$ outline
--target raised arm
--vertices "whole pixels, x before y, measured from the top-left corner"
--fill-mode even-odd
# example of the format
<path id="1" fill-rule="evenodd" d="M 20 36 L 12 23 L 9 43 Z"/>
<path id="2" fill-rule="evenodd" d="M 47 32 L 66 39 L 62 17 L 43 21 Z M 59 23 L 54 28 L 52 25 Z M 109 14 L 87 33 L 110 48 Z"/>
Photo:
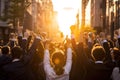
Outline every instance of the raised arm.
<path id="1" fill-rule="evenodd" d="M 50 78 L 54 78 L 56 75 L 53 69 L 50 64 L 50 54 L 48 48 L 48 44 L 47 47 L 44 52 L 44 61 L 43 59 L 45 74 L 46 72 L 46 77 L 52 79 Z"/>
<path id="2" fill-rule="evenodd" d="M 65 56 L 67 56 L 66 60 L 66 64 L 64 68 L 65 72 L 65 74 L 69 74 L 71 69 L 72 63 L 72 50 L 69 46 L 67 49 L 67 55 Z"/>
<path id="3" fill-rule="evenodd" d="M 28 63 L 32 58 L 33 56 L 36 52 L 37 47 L 40 42 L 41 39 L 38 37 L 36 37 L 33 42 L 27 54 L 28 55 L 26 55 L 23 57 L 24 63 Z"/>

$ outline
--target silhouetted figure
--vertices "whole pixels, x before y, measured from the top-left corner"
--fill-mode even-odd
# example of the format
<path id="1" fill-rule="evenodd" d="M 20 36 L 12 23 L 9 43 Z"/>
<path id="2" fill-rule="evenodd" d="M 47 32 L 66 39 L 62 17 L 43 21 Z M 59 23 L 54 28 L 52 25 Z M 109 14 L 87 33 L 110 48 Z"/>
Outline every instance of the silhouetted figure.
<path id="1" fill-rule="evenodd" d="M 40 39 L 39 38 L 35 38 L 30 48 L 28 53 L 27 54 L 23 56 L 23 54 L 22 56 L 23 52 L 22 48 L 21 48 L 18 46 L 17 46 L 13 48 L 12 47 L 11 55 L 13 59 L 12 62 L 4 66 L 5 77 L 6 79 L 4 80 L 34 80 L 35 78 L 35 77 L 32 72 L 30 65 L 30 62 L 33 57 L 33 56 L 36 52 L 37 47 L 39 42 L 40 42 Z"/>
<path id="2" fill-rule="evenodd" d="M 11 49 L 15 46 L 17 46 L 18 45 L 15 33 L 11 33 L 10 35 L 9 42 L 7 44 Z"/>
<path id="3" fill-rule="evenodd" d="M 69 74 L 71 69 L 72 61 L 72 50 L 69 42 L 66 44 L 67 48 L 66 53 L 65 53 L 62 51 L 58 49 L 59 50 L 56 49 L 54 53 L 53 51 L 52 55 L 49 51 L 49 44 L 46 44 L 45 54 L 44 52 L 45 56 L 44 54 L 44 68 L 46 75 L 46 80 L 69 80 Z"/>
<path id="4" fill-rule="evenodd" d="M 12 62 L 4 66 L 5 77 L 6 79 L 4 80 L 33 80 L 31 76 L 27 70 L 27 68 L 21 60 L 20 60 L 22 52 L 23 52 L 21 48 L 17 46 L 13 48 L 11 52 L 12 58 L 13 58 Z"/>
<path id="5" fill-rule="evenodd" d="M 115 67 L 113 69 L 112 76 L 112 80 L 120 80 L 120 50 L 118 48 L 114 47 L 111 53 L 112 59 L 115 63 Z"/>
<path id="6" fill-rule="evenodd" d="M 87 78 L 84 80 L 110 80 L 111 75 L 112 71 L 112 68 L 108 67 L 104 64 L 104 60 L 106 55 L 104 48 L 101 46 L 97 46 L 93 47 L 91 54 L 92 58 L 93 56 L 94 62 L 95 63 L 90 63 L 86 66 L 87 68 L 87 74 L 85 78 Z"/>
<path id="7" fill-rule="evenodd" d="M 107 40 L 103 40 L 103 48 L 104 48 L 106 53 L 105 60 L 104 60 L 106 64 L 110 65 L 108 64 L 112 63 L 111 54 L 110 56 L 110 51 L 111 47 L 110 49 L 110 44 Z"/>
<path id="8" fill-rule="evenodd" d="M 10 54 L 10 47 L 8 46 L 3 46 L 1 49 L 2 56 L 1 54 L 0 59 L 0 80 L 3 80 L 4 78 L 3 66 L 4 66 L 11 62 L 12 61 L 12 57 L 11 59 L 9 52 Z"/>

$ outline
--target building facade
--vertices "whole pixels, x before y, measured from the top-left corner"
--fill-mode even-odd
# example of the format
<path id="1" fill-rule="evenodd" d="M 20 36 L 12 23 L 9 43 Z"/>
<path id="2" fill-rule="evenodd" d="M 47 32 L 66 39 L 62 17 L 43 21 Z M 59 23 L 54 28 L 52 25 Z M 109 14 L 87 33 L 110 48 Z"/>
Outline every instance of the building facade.
<path id="1" fill-rule="evenodd" d="M 114 31 L 120 29 L 120 0 L 107 0 L 106 6 L 107 4 L 106 9 L 106 25 L 108 25 L 108 30 L 110 34 L 111 32 L 114 33 Z"/>
<path id="2" fill-rule="evenodd" d="M 115 17 L 114 15 L 115 20 L 114 18 L 115 22 L 114 20 L 115 24 L 114 27 L 115 25 L 115 29 L 119 29 L 120 27 L 120 0 L 116 0 L 118 1 L 114 1 L 114 9 L 115 9 L 114 13 Z"/>
<path id="3" fill-rule="evenodd" d="M 106 29 L 106 22 L 105 24 L 106 20 L 105 22 L 106 18 L 106 0 L 91 0 L 91 13 L 90 11 L 91 15 L 91 27 L 92 27 L 97 30 L 97 32 L 105 31 Z"/>
<path id="4" fill-rule="evenodd" d="M 53 33 L 51 29 L 55 28 L 54 27 L 53 24 L 54 18 L 54 14 L 52 0 L 30 0 L 28 1 L 32 3 L 31 4 L 27 9 L 27 11 L 25 19 L 26 21 L 25 22 L 25 26 L 23 26 L 27 29 L 28 28 L 31 30 L 35 31 L 36 33 L 47 32 L 48 36 L 50 37 L 52 34 Z"/>
<path id="5" fill-rule="evenodd" d="M 52 0 L 24 0 L 24 4 L 23 4 L 24 6 L 27 5 L 29 6 L 25 7 L 24 13 L 22 14 L 24 14 L 23 21 L 20 22 L 20 20 L 16 29 L 17 32 L 17 28 L 21 26 L 23 26 L 23 30 L 24 30 L 28 29 L 33 31 L 37 33 L 46 32 L 47 32 L 49 37 L 52 36 L 54 31 L 53 30 L 56 26 L 56 30 L 58 26 L 57 25 L 57 24 L 55 25 L 53 24 L 58 22 L 55 22 L 55 17 L 56 13 L 53 11 L 53 7 Z M 4 15 L 7 15 L 8 12 L 7 11 L 10 5 L 10 0 L 0 0 L 0 27 L 5 28 L 7 26 L 8 28 L 8 26 L 7 22 L 4 22 L 1 20 Z M 2 35 L 4 38 L 3 33 L 8 34 L 9 34 L 7 30 L 3 30 L 2 32 L 0 28 L 0 38 Z M 11 26 L 10 28 L 15 28 Z"/>
<path id="6" fill-rule="evenodd" d="M 84 27 L 85 25 L 85 17 L 86 13 L 85 15 L 86 11 L 85 10 L 87 5 L 90 0 L 82 0 L 82 19 L 81 26 Z"/>
<path id="7" fill-rule="evenodd" d="M 7 23 L 7 22 L 2 19 L 4 15 L 8 14 L 7 13 L 9 2 L 9 0 L 0 0 L 0 40 L 4 40 L 5 44 L 7 42 L 9 37 L 10 27 Z"/>

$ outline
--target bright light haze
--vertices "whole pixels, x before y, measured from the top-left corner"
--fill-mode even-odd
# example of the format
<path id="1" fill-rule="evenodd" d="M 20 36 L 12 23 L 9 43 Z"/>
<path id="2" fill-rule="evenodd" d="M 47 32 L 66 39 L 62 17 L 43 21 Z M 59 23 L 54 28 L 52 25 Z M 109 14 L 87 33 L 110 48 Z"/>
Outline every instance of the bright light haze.
<path id="1" fill-rule="evenodd" d="M 65 34 L 63 35 L 70 35 L 70 31 L 69 27 L 75 23 L 76 21 L 76 15 L 78 11 L 78 8 L 80 12 L 81 6 L 81 0 L 52 0 L 53 2 L 53 4 L 54 10 L 58 12 L 58 20 L 57 18 L 58 22 L 60 31 L 61 31 Z"/>

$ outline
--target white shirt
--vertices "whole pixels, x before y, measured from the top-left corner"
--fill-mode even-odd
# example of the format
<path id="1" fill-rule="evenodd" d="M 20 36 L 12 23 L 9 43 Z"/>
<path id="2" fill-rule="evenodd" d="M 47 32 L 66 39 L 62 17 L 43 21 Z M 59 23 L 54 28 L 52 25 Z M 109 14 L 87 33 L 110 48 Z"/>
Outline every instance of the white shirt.
<path id="1" fill-rule="evenodd" d="M 67 50 L 67 56 L 66 65 L 64 67 L 64 74 L 59 76 L 57 75 L 56 74 L 52 67 L 51 68 L 50 61 L 50 57 L 49 50 L 46 49 L 44 53 L 44 61 L 43 59 L 45 74 L 46 72 L 46 80 L 69 80 L 69 73 L 71 69 L 72 63 L 72 50 L 73 49 L 69 48 Z"/>
<path id="2" fill-rule="evenodd" d="M 13 59 L 12 62 L 20 61 L 20 59 Z"/>
<path id="3" fill-rule="evenodd" d="M 96 64 L 100 63 L 103 64 L 103 61 L 95 61 Z"/>
<path id="4" fill-rule="evenodd" d="M 115 67 L 113 70 L 112 75 L 112 79 L 115 80 L 120 80 L 120 76 L 119 67 Z"/>

